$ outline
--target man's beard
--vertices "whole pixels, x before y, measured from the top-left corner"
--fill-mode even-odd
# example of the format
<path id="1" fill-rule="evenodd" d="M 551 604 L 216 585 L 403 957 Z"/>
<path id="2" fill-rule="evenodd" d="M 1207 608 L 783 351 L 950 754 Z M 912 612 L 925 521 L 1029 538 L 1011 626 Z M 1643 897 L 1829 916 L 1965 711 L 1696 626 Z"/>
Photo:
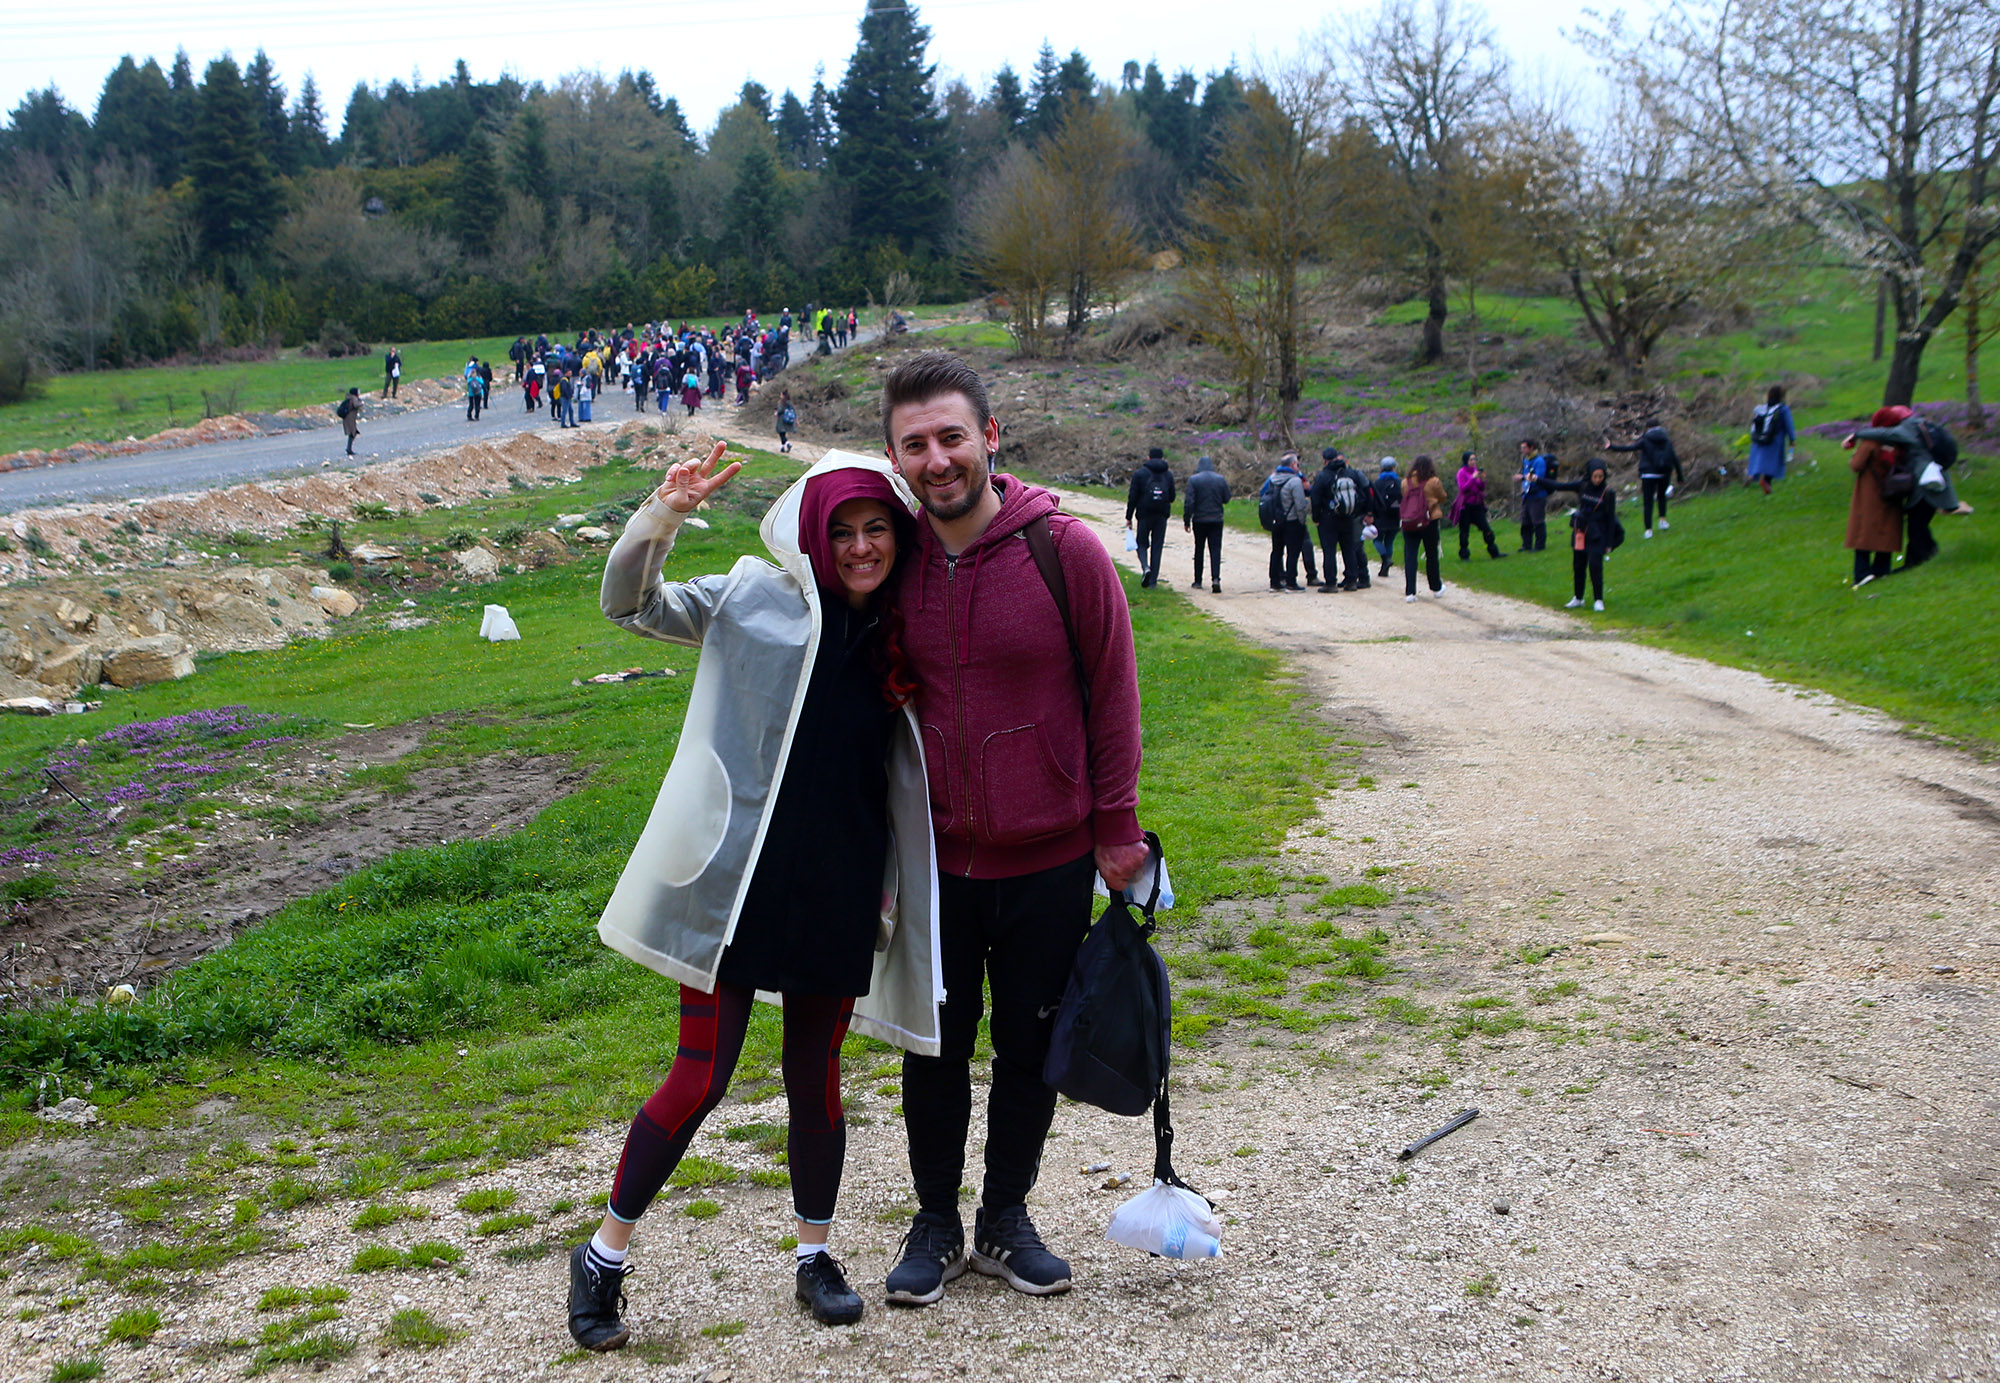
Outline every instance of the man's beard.
<path id="1" fill-rule="evenodd" d="M 941 522 L 951 522 L 970 514 L 984 496 L 990 483 L 991 459 L 976 470 L 966 467 L 967 479 L 966 490 L 961 499 L 948 505 L 941 505 L 933 501 L 928 486 L 920 496 L 920 502 L 927 514 Z"/>

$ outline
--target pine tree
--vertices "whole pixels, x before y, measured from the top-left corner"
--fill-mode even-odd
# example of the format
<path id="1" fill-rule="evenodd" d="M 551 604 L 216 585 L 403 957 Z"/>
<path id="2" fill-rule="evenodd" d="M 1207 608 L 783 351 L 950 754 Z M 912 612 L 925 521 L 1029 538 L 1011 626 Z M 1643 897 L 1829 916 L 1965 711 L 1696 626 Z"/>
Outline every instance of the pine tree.
<path id="1" fill-rule="evenodd" d="M 1196 159 L 1196 114 L 1194 100 L 1198 88 L 1191 72 L 1182 70 L 1170 89 L 1156 63 L 1149 62 L 1135 99 L 1141 125 L 1149 141 L 1165 156 L 1180 175 L 1186 177 L 1192 172 Z"/>
<path id="2" fill-rule="evenodd" d="M 210 63 L 204 74 L 187 163 L 194 189 L 196 219 L 206 251 L 216 261 L 261 252 L 281 212 L 275 176 L 261 146 L 260 114 L 234 60 L 226 55 Z"/>
<path id="3" fill-rule="evenodd" d="M 167 113 L 167 142 L 174 153 L 171 172 L 162 171 L 162 181 L 176 180 L 186 170 L 188 142 L 192 136 L 199 100 L 199 93 L 187 52 L 178 48 L 170 71 Z"/>
<path id="4" fill-rule="evenodd" d="M 289 125 L 285 103 L 286 92 L 268 55 L 261 47 L 244 73 L 244 80 L 256 110 L 262 137 L 262 148 L 267 160 L 278 171 L 289 174 L 297 171 L 289 138 Z"/>
<path id="5" fill-rule="evenodd" d="M 739 104 L 749 107 L 755 111 L 764 122 L 769 123 L 772 119 L 772 110 L 769 90 L 761 84 L 752 80 L 744 83 L 739 93 Z"/>
<path id="6" fill-rule="evenodd" d="M 332 166 L 332 152 L 317 86 L 312 74 L 308 71 L 290 115 L 289 132 L 295 166 L 304 169 L 316 169 Z"/>
<path id="7" fill-rule="evenodd" d="M 553 214 L 555 185 L 548 143 L 546 120 L 538 104 L 531 102 L 523 107 L 515 122 L 509 138 L 508 155 L 508 183 L 541 204 L 547 213 Z"/>
<path id="8" fill-rule="evenodd" d="M 827 153 L 834 141 L 833 121 L 830 108 L 831 97 L 821 76 L 817 74 L 808 104 L 807 111 L 818 162 L 824 163 Z"/>
<path id="9" fill-rule="evenodd" d="M 1076 48 L 1063 62 L 1059 71 L 1059 81 L 1064 102 L 1082 106 L 1092 106 L 1095 102 L 1097 83 L 1086 57 Z"/>
<path id="10" fill-rule="evenodd" d="M 128 54 L 108 76 L 103 87 L 93 123 L 93 149 L 96 157 L 119 156 L 150 159 L 157 178 L 170 183 L 179 154 L 171 147 L 170 115 L 171 89 L 165 74 L 153 58 L 139 66 Z"/>
<path id="11" fill-rule="evenodd" d="M 683 152 L 692 152 L 698 148 L 698 141 L 677 100 L 668 96 L 662 103 L 661 110 L 662 121 Z"/>
<path id="12" fill-rule="evenodd" d="M 475 129 L 468 138 L 459 156 L 459 165 L 451 196 L 453 230 L 467 255 L 474 258 L 483 258 L 491 253 L 493 232 L 506 209 L 499 173 L 489 140 L 484 131 Z"/>
<path id="13" fill-rule="evenodd" d="M 1029 105 L 1018 75 L 1009 64 L 1003 64 L 996 74 L 988 99 L 1006 134 L 1012 136 L 1020 132 L 1029 117 Z"/>
<path id="14" fill-rule="evenodd" d="M 88 148 L 91 132 L 89 124 L 81 114 L 69 106 L 57 89 L 52 87 L 28 93 L 12 113 L 8 128 L 0 137 L 0 147 L 13 154 L 32 154 L 42 157 L 59 170 L 82 160 Z"/>
<path id="15" fill-rule="evenodd" d="M 763 141 L 748 146 L 738 163 L 736 182 L 728 200 L 727 233 L 731 254 L 739 254 L 754 266 L 762 267 L 771 257 L 780 216 L 779 166 Z"/>
<path id="16" fill-rule="evenodd" d="M 780 153 L 787 166 L 794 169 L 808 169 L 816 166 L 818 153 L 813 137 L 811 121 L 805 107 L 788 87 L 781 99 L 774 124 Z"/>
<path id="17" fill-rule="evenodd" d="M 1036 58 L 1030 92 L 1033 109 L 1029 126 L 1037 137 L 1044 136 L 1061 123 L 1061 64 L 1046 37 Z"/>
<path id="18" fill-rule="evenodd" d="M 384 104 L 365 82 L 357 82 L 344 112 L 340 142 L 340 161 L 346 164 L 367 167 L 379 162 L 381 143 L 381 128 L 385 115 Z"/>
<path id="19" fill-rule="evenodd" d="M 905 249 L 940 243 L 948 227 L 949 202 L 944 168 L 945 122 L 935 111 L 931 88 L 934 69 L 923 62 L 930 31 L 919 22 L 916 9 L 897 0 L 869 0 L 857 45 L 833 103 L 840 136 L 832 152 L 833 171 L 851 193 L 851 232 L 858 245 L 892 239 Z"/>

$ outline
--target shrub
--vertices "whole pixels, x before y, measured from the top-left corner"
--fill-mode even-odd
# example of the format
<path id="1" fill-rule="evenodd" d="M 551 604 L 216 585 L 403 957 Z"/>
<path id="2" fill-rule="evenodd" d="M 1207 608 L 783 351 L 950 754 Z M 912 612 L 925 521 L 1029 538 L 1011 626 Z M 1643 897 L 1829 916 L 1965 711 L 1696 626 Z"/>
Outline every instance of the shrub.
<path id="1" fill-rule="evenodd" d="M 393 516 L 393 511 L 387 503 L 380 501 L 360 501 L 353 506 L 353 515 L 355 519 L 377 521 L 385 520 Z"/>
<path id="2" fill-rule="evenodd" d="M 455 551 L 462 551 L 474 545 L 477 540 L 475 535 L 471 531 L 464 529 L 455 529 L 448 534 L 445 541 L 447 546 Z"/>
<path id="3" fill-rule="evenodd" d="M 355 569 L 351 563 L 344 561 L 335 561 L 327 565 L 326 571 L 329 579 L 336 582 L 345 582 L 350 580 L 354 577 Z"/>
<path id="4" fill-rule="evenodd" d="M 368 354 L 370 349 L 345 322 L 330 320 L 322 325 L 317 347 L 320 353 L 330 358 L 347 358 Z"/>
<path id="5" fill-rule="evenodd" d="M 137 1346 L 147 1343 L 162 1326 L 162 1319 L 159 1312 L 152 1308 L 139 1308 L 118 1313 L 108 1324 L 106 1334 L 107 1340 L 124 1342 Z"/>
<path id="6" fill-rule="evenodd" d="M 526 539 L 528 532 L 527 527 L 520 523 L 511 523 L 499 529 L 495 536 L 498 543 L 505 546 L 517 545 Z"/>

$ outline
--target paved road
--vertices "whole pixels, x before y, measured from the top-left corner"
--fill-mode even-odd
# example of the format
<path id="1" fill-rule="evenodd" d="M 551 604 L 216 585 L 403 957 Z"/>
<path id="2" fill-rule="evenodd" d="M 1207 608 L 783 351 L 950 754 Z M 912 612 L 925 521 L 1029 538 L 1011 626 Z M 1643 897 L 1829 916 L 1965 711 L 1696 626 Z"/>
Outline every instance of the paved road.
<path id="1" fill-rule="evenodd" d="M 176 449 L 97 459 L 0 474 L 0 513 L 66 504 L 208 489 L 319 470 L 324 461 L 339 469 L 353 469 L 479 439 L 504 438 L 551 425 L 546 407 L 530 415 L 522 408 L 520 391 L 504 378 L 496 380 L 496 406 L 475 423 L 464 419 L 462 402 L 363 421 L 353 459 L 344 456 L 344 437 L 338 426 Z M 596 421 L 622 421 L 635 415 L 629 395 L 613 391 L 595 409 Z M 851 350 L 880 335 L 879 328 L 866 328 Z M 734 410 L 725 403 L 719 412 L 725 419 Z"/>
<path id="2" fill-rule="evenodd" d="M 466 421 L 461 404 L 451 404 L 363 421 L 354 458 L 344 456 L 344 435 L 337 426 L 177 449 L 98 459 L 0 474 L 0 512 L 70 503 L 224 487 L 242 482 L 320 470 L 322 461 L 347 470 L 478 439 L 503 438 L 550 426 L 548 409 L 526 413 L 517 390 L 496 388 L 497 406 L 476 422 Z M 595 410 L 597 420 L 632 416 L 630 396 L 615 392 Z"/>

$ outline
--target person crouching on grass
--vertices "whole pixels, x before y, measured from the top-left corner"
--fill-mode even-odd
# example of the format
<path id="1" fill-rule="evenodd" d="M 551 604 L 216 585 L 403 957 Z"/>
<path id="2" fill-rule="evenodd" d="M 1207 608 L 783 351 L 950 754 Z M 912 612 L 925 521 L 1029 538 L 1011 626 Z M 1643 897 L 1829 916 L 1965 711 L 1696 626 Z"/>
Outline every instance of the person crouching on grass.
<path id="1" fill-rule="evenodd" d="M 604 615 L 634 633 L 703 649 L 680 738 L 653 811 L 599 923 L 600 938 L 622 954 L 680 983 L 677 1054 L 665 1081 L 634 1116 L 599 1229 L 570 1255 L 569 1331 L 587 1350 L 616 1350 L 630 1339 L 621 1311 L 633 1228 L 681 1160 L 702 1120 L 721 1101 L 744 1041 L 757 991 L 781 993 L 789 1161 L 797 1238 L 796 1295 L 822 1324 L 854 1324 L 864 1309 L 827 1247 L 845 1157 L 845 1123 L 838 1087 L 840 1048 L 849 1026 L 922 1055 L 940 1051 L 936 875 L 920 728 L 909 705 L 916 688 L 901 648 L 901 617 L 888 599 L 890 575 L 917 540 L 909 492 L 884 462 L 834 452 L 785 492 L 761 523 L 771 560 L 742 556 L 729 572 L 667 583 L 660 570 L 687 515 L 739 472 L 718 442 L 706 462 L 675 464 L 609 553 L 600 596 Z"/>

